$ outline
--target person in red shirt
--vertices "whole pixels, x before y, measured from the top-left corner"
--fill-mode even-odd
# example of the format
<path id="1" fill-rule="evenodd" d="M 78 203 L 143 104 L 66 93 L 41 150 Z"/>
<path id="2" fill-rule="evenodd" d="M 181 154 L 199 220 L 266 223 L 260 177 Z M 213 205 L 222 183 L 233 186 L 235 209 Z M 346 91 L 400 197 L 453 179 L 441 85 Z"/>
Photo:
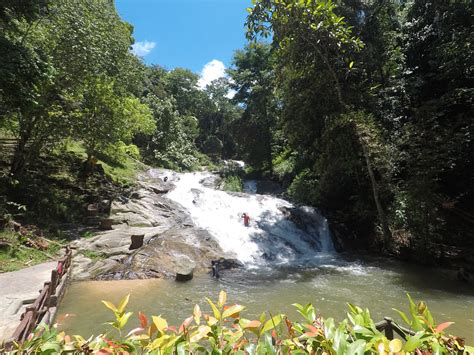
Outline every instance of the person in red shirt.
<path id="1" fill-rule="evenodd" d="M 244 222 L 244 226 L 248 227 L 249 225 L 250 217 L 245 213 L 243 213 L 242 217 Z"/>

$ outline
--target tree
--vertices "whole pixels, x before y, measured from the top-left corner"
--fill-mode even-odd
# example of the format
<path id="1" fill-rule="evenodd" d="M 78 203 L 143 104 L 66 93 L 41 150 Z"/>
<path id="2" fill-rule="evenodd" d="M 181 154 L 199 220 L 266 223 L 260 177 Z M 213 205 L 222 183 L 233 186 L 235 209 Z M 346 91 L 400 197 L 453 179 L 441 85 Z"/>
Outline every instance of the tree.
<path id="1" fill-rule="evenodd" d="M 130 143 L 133 137 L 138 133 L 147 134 L 152 134 L 156 127 L 150 108 L 146 105 L 141 103 L 138 99 L 132 96 L 118 96 L 114 89 L 114 84 L 110 79 L 102 78 L 91 78 L 86 84 L 81 98 L 81 102 L 76 115 L 77 119 L 74 132 L 75 136 L 83 142 L 88 156 L 88 162 L 98 153 L 103 153 L 112 147 L 116 146 L 120 143 Z"/>
<path id="2" fill-rule="evenodd" d="M 150 162 L 162 166 L 173 169 L 190 169 L 197 164 L 197 160 L 196 156 L 197 150 L 192 140 L 188 135 L 187 127 L 189 126 L 188 120 L 194 119 L 187 116 L 181 116 L 176 107 L 175 99 L 172 97 L 159 98 L 150 93 L 143 101 L 149 106 L 153 113 L 154 119 L 156 123 L 156 129 L 152 134 L 141 139 L 142 144 L 145 144 L 145 152 Z"/>
<path id="3" fill-rule="evenodd" d="M 350 115 L 360 104 L 360 86 L 354 81 L 350 80 L 351 76 L 357 75 L 357 67 L 354 67 L 354 59 L 364 46 L 360 39 L 352 33 L 352 28 L 337 12 L 337 6 L 331 1 L 295 1 L 291 0 L 277 1 L 258 0 L 248 19 L 249 37 L 254 38 L 259 35 L 267 36 L 271 29 L 273 33 L 273 43 L 277 49 L 279 85 L 282 93 L 283 108 L 282 117 L 284 129 L 288 136 L 290 145 L 297 150 L 305 152 L 306 163 L 302 166 L 314 168 L 319 160 L 319 175 L 324 175 L 325 166 L 321 166 L 320 152 L 326 150 L 322 139 L 324 132 L 344 115 Z M 391 238 L 383 206 L 380 200 L 374 167 L 369 150 L 370 146 L 361 133 L 360 126 L 356 119 L 352 132 L 359 143 L 358 147 L 361 151 L 372 190 L 373 199 L 387 244 Z"/>
<path id="4" fill-rule="evenodd" d="M 259 43 L 255 43 L 235 52 L 233 60 L 233 67 L 228 70 L 231 81 L 231 88 L 236 91 L 233 101 L 243 107 L 242 117 L 234 123 L 234 134 L 246 161 L 259 170 L 267 169 L 271 172 L 273 168 L 272 148 L 274 143 L 274 132 L 277 122 L 277 102 L 275 98 L 274 67 L 270 45 Z"/>
<path id="5" fill-rule="evenodd" d="M 409 99 L 405 107 L 406 114 L 402 121 L 400 144 L 404 153 L 400 162 L 400 188 L 406 192 L 405 197 L 410 205 L 424 206 L 421 213 L 408 213 L 408 227 L 412 230 L 424 241 L 428 240 L 449 241 L 456 239 L 460 242 L 465 240 L 467 235 L 471 235 L 474 209 L 474 191 L 471 184 L 474 179 L 474 167 L 473 163 L 474 149 L 473 141 L 474 131 L 472 97 L 474 92 L 472 71 L 473 53 L 471 48 L 473 28 L 470 16 L 474 8 L 471 1 L 450 1 L 446 2 L 426 1 L 415 1 L 408 11 L 405 33 L 404 53 L 406 57 L 406 70 L 403 76 L 403 87 Z M 452 204 L 453 208 L 442 208 L 447 202 Z"/>
<path id="6" fill-rule="evenodd" d="M 231 90 L 231 85 L 229 78 L 223 77 L 213 81 L 206 87 L 205 91 L 208 103 L 199 117 L 199 121 L 200 133 L 198 139 L 198 145 L 206 154 L 211 153 L 213 156 L 221 158 L 234 158 L 237 153 L 237 143 L 233 132 L 233 128 L 237 121 L 241 116 L 241 109 L 235 105 L 233 101 L 230 97 Z"/>
<path id="7" fill-rule="evenodd" d="M 86 87 L 85 80 L 102 75 L 118 79 L 123 75 L 124 63 L 130 60 L 129 46 L 132 42 L 130 26 L 120 20 L 112 3 L 107 0 L 84 1 L 80 0 L 67 1 L 63 0 L 50 4 L 48 12 L 39 16 L 34 25 L 22 24 L 23 32 L 21 42 L 30 51 L 22 51 L 31 57 L 28 63 L 34 62 L 23 75 L 27 80 L 22 84 L 27 100 L 14 101 L 16 95 L 3 95 L 3 101 L 8 101 L 11 108 L 9 112 L 14 121 L 13 133 L 20 139 L 12 163 L 11 171 L 20 176 L 26 163 L 41 151 L 59 142 L 70 134 L 71 120 L 77 119 L 75 115 L 77 104 L 76 99 L 82 95 L 81 90 Z M 18 73 L 12 72 L 12 82 L 22 82 L 22 72 Z"/>

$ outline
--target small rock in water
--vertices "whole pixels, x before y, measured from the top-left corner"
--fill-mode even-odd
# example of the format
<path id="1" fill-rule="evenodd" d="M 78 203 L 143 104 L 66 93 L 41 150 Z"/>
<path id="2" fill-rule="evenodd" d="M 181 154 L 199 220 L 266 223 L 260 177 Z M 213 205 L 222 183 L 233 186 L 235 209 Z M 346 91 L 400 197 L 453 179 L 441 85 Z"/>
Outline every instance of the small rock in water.
<path id="1" fill-rule="evenodd" d="M 191 280 L 193 277 L 194 268 L 192 267 L 188 267 L 190 268 L 183 268 L 176 272 L 176 281 L 182 282 Z"/>

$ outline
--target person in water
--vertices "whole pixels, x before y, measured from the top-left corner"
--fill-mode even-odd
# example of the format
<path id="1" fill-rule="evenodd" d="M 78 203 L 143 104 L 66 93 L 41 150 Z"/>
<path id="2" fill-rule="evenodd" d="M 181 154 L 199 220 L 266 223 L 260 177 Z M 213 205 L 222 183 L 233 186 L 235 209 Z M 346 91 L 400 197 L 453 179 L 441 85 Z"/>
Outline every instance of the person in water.
<path id="1" fill-rule="evenodd" d="M 249 225 L 250 217 L 245 213 L 243 213 L 242 217 L 244 222 L 244 226 L 248 227 Z"/>
<path id="2" fill-rule="evenodd" d="M 216 278 L 217 280 L 220 276 L 219 275 L 219 271 L 218 266 L 219 266 L 217 261 L 211 261 L 212 271 L 212 277 Z"/>

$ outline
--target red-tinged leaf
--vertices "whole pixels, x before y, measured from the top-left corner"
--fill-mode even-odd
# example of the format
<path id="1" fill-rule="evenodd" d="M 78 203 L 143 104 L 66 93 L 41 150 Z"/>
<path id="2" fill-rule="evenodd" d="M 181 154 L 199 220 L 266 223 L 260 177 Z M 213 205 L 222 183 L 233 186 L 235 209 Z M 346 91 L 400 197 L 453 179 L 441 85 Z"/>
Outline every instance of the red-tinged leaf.
<path id="1" fill-rule="evenodd" d="M 141 313 L 143 312 L 138 312 L 138 316 L 140 321 L 140 324 L 142 328 L 146 328 L 148 325 L 148 320 L 145 314 Z"/>
<path id="2" fill-rule="evenodd" d="M 255 320 L 251 321 L 247 323 L 243 326 L 244 329 L 251 328 L 258 328 L 260 327 L 262 323 L 258 320 Z"/>
<path id="3" fill-rule="evenodd" d="M 292 322 L 287 318 L 285 318 L 285 322 L 287 326 L 288 330 L 288 332 L 292 333 L 290 332 L 292 332 L 293 325 L 292 327 Z"/>
<path id="4" fill-rule="evenodd" d="M 445 322 L 440 324 L 435 328 L 435 332 L 440 333 L 438 332 L 442 332 L 445 329 L 455 323 L 453 322 Z"/>
<path id="5" fill-rule="evenodd" d="M 177 333 L 177 330 L 175 326 L 170 326 L 166 328 L 166 330 L 171 331 L 175 333 Z"/>
<path id="6" fill-rule="evenodd" d="M 276 329 L 273 329 L 271 334 L 273 339 L 277 339 L 278 336 L 275 330 Z"/>
<path id="7" fill-rule="evenodd" d="M 317 328 L 312 325 L 308 324 L 307 326 L 306 324 L 306 328 L 310 330 L 310 331 L 314 333 L 318 333 L 320 331 Z"/>
<path id="8" fill-rule="evenodd" d="M 317 337 L 318 335 L 317 333 L 313 332 L 308 332 L 304 333 L 306 336 L 311 337 Z"/>
<path id="9" fill-rule="evenodd" d="M 189 316 L 191 317 L 186 318 L 183 322 L 179 328 L 179 333 L 185 332 L 184 331 L 191 323 L 193 319 L 193 316 Z"/>
<path id="10" fill-rule="evenodd" d="M 237 318 L 239 317 L 239 313 L 243 310 L 245 309 L 245 307 L 237 304 L 227 308 L 222 314 L 222 319 L 224 319 L 228 317 Z"/>
<path id="11" fill-rule="evenodd" d="M 111 347 L 114 348 L 119 348 L 120 346 L 115 343 L 111 340 L 109 340 L 105 338 L 102 339 Z"/>
<path id="12" fill-rule="evenodd" d="M 138 334 L 139 333 L 143 331 L 144 329 L 140 327 L 139 327 L 132 329 L 127 335 L 127 337 Z"/>
<path id="13" fill-rule="evenodd" d="M 98 355 L 102 354 L 107 355 L 113 353 L 113 352 L 105 348 L 99 350 L 94 354 Z"/>

